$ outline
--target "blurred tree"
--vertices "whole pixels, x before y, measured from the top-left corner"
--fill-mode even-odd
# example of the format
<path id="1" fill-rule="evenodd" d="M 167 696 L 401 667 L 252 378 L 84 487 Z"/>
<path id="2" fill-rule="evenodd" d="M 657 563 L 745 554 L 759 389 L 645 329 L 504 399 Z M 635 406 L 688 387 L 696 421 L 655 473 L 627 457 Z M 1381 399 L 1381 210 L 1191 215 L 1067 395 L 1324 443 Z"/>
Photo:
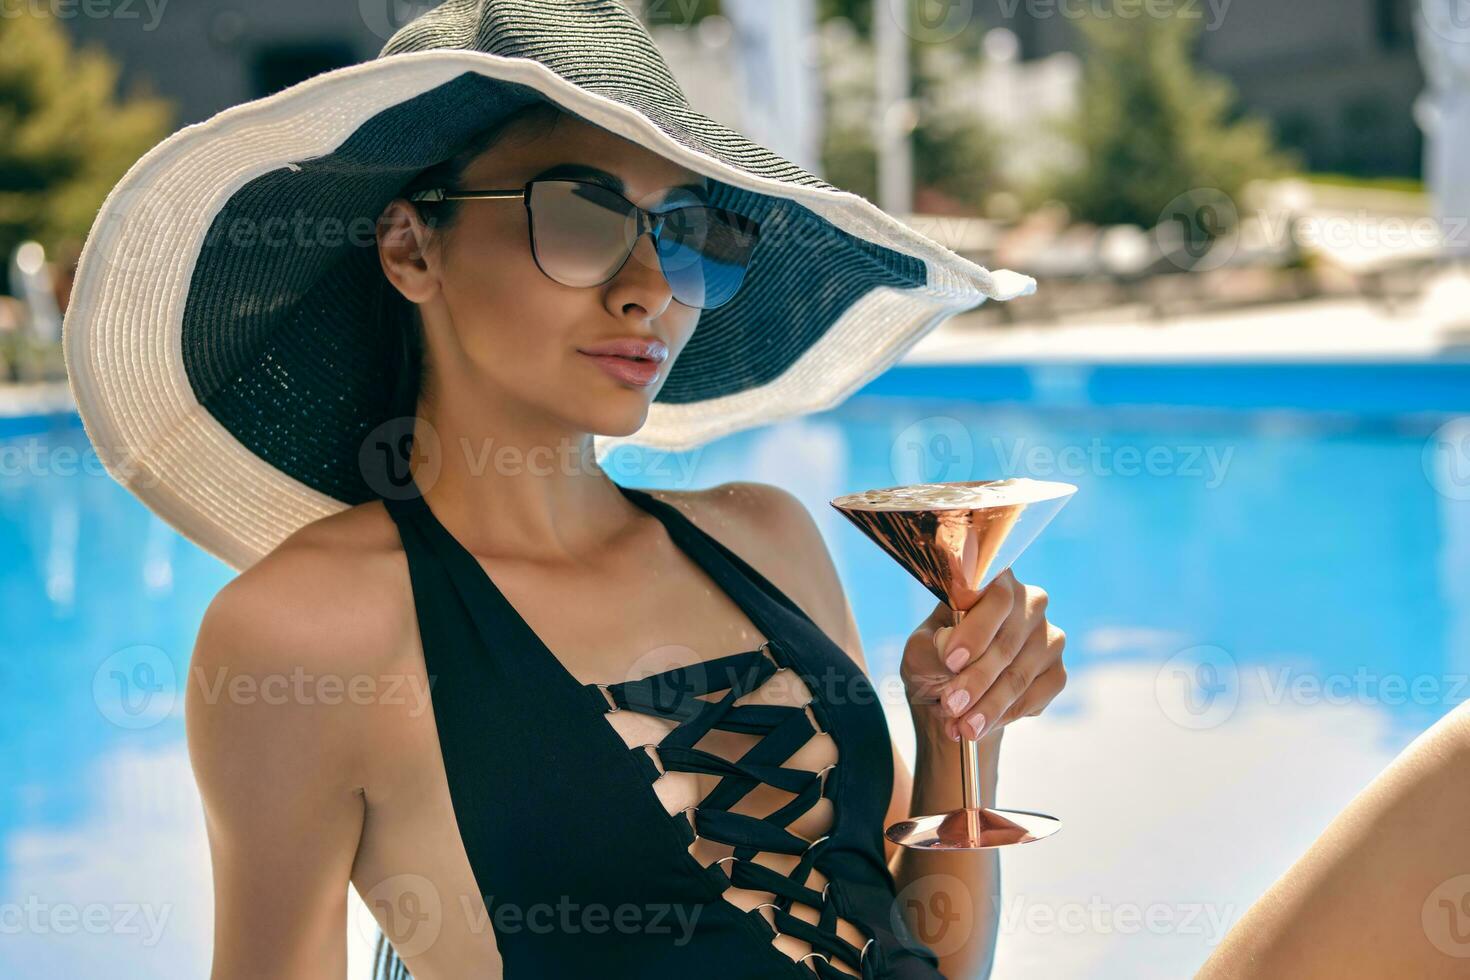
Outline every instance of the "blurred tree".
<path id="1" fill-rule="evenodd" d="M 872 200 L 877 197 L 876 148 L 873 131 L 876 97 L 873 46 L 860 37 L 850 22 L 841 17 L 822 22 L 821 37 L 825 125 L 821 152 L 824 177 L 829 183 Z"/>
<path id="2" fill-rule="evenodd" d="M 1076 116 L 1065 124 L 1065 131 L 1082 152 L 1082 166 L 1043 182 L 1049 195 L 1067 204 L 1074 219 L 1102 224 L 1133 224 L 1152 229 L 1170 203 L 1180 196 L 1214 188 L 1236 202 L 1247 181 L 1295 169 L 1292 159 L 1274 147 L 1268 124 L 1259 119 L 1231 119 L 1234 91 L 1226 80 L 1199 72 L 1192 64 L 1192 47 L 1202 20 L 1181 15 L 1178 0 L 1169 0 L 1164 16 L 1137 9 L 1138 0 L 1114 0 L 1107 8 L 1093 9 L 1076 23 L 1084 38 L 1083 69 Z M 1230 230 L 1220 226 L 1201 229 L 1212 235 Z M 1135 8 L 1129 17 L 1119 12 L 1124 3 Z"/>
<path id="3" fill-rule="evenodd" d="M 929 0 L 907 0 L 910 4 L 910 95 L 917 113 L 913 135 L 916 205 L 922 198 L 931 208 L 944 201 L 946 211 L 981 212 L 986 198 L 997 189 L 993 153 L 994 140 L 963 89 L 981 66 L 980 39 L 984 29 L 978 18 L 967 18 L 957 31 L 926 29 L 918 18 L 918 7 Z M 823 162 L 828 182 L 874 200 L 877 196 L 875 126 L 879 116 L 876 104 L 876 69 L 871 32 L 874 4 L 888 4 L 894 0 L 820 0 L 819 11 L 824 21 L 823 57 L 826 68 L 827 130 L 824 136 Z"/>
<path id="4" fill-rule="evenodd" d="M 958 38 L 945 44 L 917 44 L 913 64 L 913 97 L 918 110 L 917 124 L 913 134 L 914 177 L 917 186 L 916 207 L 925 213 L 984 212 L 986 199 L 999 189 L 994 151 L 997 142 L 986 123 L 974 111 L 973 98 L 960 100 L 955 88 L 963 77 L 974 77 L 981 60 L 977 50 L 967 47 Z"/>
<path id="5" fill-rule="evenodd" d="M 873 5 L 886 0 L 818 0 L 818 19 L 823 20 L 840 17 L 850 22 L 857 29 L 859 36 L 868 37 L 871 33 Z"/>
<path id="6" fill-rule="evenodd" d="M 173 114 L 172 104 L 141 91 L 121 100 L 116 97 L 117 67 L 101 50 L 73 48 L 69 36 L 57 22 L 31 5 L 0 15 L 0 264 L 7 263 L 16 244 L 27 239 L 37 240 L 51 252 L 66 242 L 83 240 L 109 190 L 141 155 L 168 134 Z"/>
<path id="7" fill-rule="evenodd" d="M 992 138 L 969 107 L 953 96 L 958 75 L 978 67 L 983 22 L 967 13 L 951 25 L 949 7 L 938 26 L 923 19 L 932 0 L 902 0 L 909 4 L 911 94 L 919 114 L 914 132 L 915 182 L 931 201 L 946 201 L 951 209 L 979 210 L 993 187 Z M 817 19 L 824 33 L 824 90 L 826 125 L 822 150 L 824 177 L 831 183 L 874 200 L 877 196 L 876 155 L 873 127 L 876 117 L 871 31 L 874 13 L 899 0 L 817 0 Z M 718 0 L 632 0 L 632 6 L 651 27 L 688 27 L 722 11 Z"/>

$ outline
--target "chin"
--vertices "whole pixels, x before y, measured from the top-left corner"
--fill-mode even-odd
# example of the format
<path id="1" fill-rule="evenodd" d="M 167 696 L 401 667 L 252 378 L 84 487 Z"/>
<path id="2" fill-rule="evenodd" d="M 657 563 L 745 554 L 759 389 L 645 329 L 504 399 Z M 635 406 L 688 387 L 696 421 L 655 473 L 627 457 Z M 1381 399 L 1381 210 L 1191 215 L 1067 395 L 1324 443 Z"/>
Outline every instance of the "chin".
<path id="1" fill-rule="evenodd" d="M 641 429 L 646 422 L 653 396 L 650 392 L 627 391 L 619 393 L 620 397 L 599 397 L 591 403 L 584 402 L 579 411 L 568 417 L 567 421 L 577 429 L 601 436 L 616 437 L 630 435 Z"/>
<path id="2" fill-rule="evenodd" d="M 642 428 L 647 418 L 647 413 L 646 409 L 635 416 L 627 415 L 604 418 L 601 423 L 589 427 L 589 431 L 608 437 L 620 437 L 634 434 Z"/>

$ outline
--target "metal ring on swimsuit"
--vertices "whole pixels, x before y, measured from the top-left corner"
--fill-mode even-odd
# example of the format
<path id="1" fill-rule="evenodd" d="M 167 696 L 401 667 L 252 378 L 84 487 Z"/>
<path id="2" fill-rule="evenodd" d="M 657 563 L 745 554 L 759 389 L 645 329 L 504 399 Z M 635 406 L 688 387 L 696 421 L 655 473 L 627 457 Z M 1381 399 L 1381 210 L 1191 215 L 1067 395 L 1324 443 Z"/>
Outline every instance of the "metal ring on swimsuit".
<path id="1" fill-rule="evenodd" d="M 644 748 L 650 750 L 649 753 L 654 762 L 659 774 L 653 782 L 656 782 L 668 773 L 658 753 L 658 745 L 655 743 L 643 743 L 633 748 Z"/>
<path id="2" fill-rule="evenodd" d="M 613 696 L 608 685 L 600 684 L 595 685 L 605 698 L 609 706 L 608 713 L 614 713 L 622 710 Z"/>
<path id="3" fill-rule="evenodd" d="M 761 908 L 769 907 L 778 912 L 782 910 L 776 904 L 765 902 L 752 907 L 750 911 L 758 913 Z M 773 930 L 774 934 L 771 938 L 771 942 L 783 935 L 773 921 L 770 925 Z"/>
<path id="4" fill-rule="evenodd" d="M 695 841 L 700 840 L 694 816 L 689 816 L 689 822 L 690 828 L 694 835 Z M 697 805 L 692 805 L 682 808 L 678 813 L 683 814 L 691 810 L 697 813 L 698 809 Z M 689 845 L 693 846 L 694 841 Z"/>

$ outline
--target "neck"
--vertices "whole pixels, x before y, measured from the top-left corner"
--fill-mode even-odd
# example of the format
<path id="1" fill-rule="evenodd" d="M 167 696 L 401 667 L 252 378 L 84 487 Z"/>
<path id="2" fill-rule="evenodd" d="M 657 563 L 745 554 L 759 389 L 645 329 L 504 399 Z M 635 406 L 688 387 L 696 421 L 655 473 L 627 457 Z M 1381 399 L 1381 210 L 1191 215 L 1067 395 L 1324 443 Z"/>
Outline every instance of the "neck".
<path id="1" fill-rule="evenodd" d="M 595 460 L 592 434 L 573 430 L 543 417 L 510 411 L 488 418 L 483 405 L 451 400 L 418 406 L 414 423 L 414 450 L 408 466 L 416 484 L 439 519 L 472 554 L 553 562 L 577 562 L 594 555 L 629 525 L 637 510 Z"/>

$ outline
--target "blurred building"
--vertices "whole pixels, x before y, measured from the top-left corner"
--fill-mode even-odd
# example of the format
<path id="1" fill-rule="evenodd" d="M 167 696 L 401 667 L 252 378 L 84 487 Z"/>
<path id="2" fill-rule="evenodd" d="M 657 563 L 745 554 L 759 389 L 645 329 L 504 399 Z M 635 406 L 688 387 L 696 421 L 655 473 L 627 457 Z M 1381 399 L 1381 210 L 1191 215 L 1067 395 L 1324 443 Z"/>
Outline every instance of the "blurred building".
<path id="1" fill-rule="evenodd" d="M 1410 108 L 1425 84 L 1413 37 L 1414 0 L 1185 0 L 1183 8 L 1203 22 L 1197 50 L 1201 65 L 1228 78 L 1236 87 L 1243 107 L 1272 121 L 1280 145 L 1299 151 L 1309 171 L 1417 177 L 1421 174 L 1422 140 Z M 990 26 L 1010 28 L 1019 38 L 1022 62 L 1077 48 L 1076 12 L 1096 6 L 1095 0 L 976 0 L 976 12 Z"/>
<path id="2" fill-rule="evenodd" d="M 1203 22 L 1198 51 L 1204 66 L 1231 79 L 1244 108 L 1272 119 L 1280 143 L 1300 151 L 1309 170 L 1367 175 L 1421 175 L 1421 136 L 1410 107 L 1425 85 L 1412 32 L 1413 0 L 1187 0 L 1184 8 Z M 194 0 L 166 4 L 153 20 L 139 3 L 137 18 L 73 16 L 65 21 L 79 40 L 100 42 L 122 63 L 126 77 L 147 76 L 161 93 L 180 103 L 180 124 L 199 121 L 230 105 L 263 96 L 321 71 L 372 58 L 395 29 L 437 4 L 438 0 L 352 0 L 340 3 L 308 3 L 303 0 Z M 973 14 L 990 27 L 1007 27 L 1018 37 L 1020 66 L 1079 48 L 1074 24 L 1080 11 L 1100 5 L 1100 0 L 973 0 Z M 693 31 L 664 33 L 671 64 L 694 102 L 722 121 L 738 124 L 732 97 L 740 88 L 710 78 L 710 51 L 724 39 Z"/>
<path id="3" fill-rule="evenodd" d="M 374 57 L 387 39 L 378 35 L 402 20 L 401 12 L 414 5 L 396 0 L 352 0 L 340 3 L 314 3 L 301 0 L 250 0 L 249 4 L 219 0 L 190 0 L 186 3 L 166 3 L 154 17 L 143 3 L 129 5 L 139 16 L 59 17 L 77 41 L 100 43 L 122 66 L 125 81 L 145 77 L 160 94 L 177 102 L 180 126 L 202 120 L 227 107 L 275 92 L 317 73 Z M 414 14 L 437 4 L 420 2 Z"/>

